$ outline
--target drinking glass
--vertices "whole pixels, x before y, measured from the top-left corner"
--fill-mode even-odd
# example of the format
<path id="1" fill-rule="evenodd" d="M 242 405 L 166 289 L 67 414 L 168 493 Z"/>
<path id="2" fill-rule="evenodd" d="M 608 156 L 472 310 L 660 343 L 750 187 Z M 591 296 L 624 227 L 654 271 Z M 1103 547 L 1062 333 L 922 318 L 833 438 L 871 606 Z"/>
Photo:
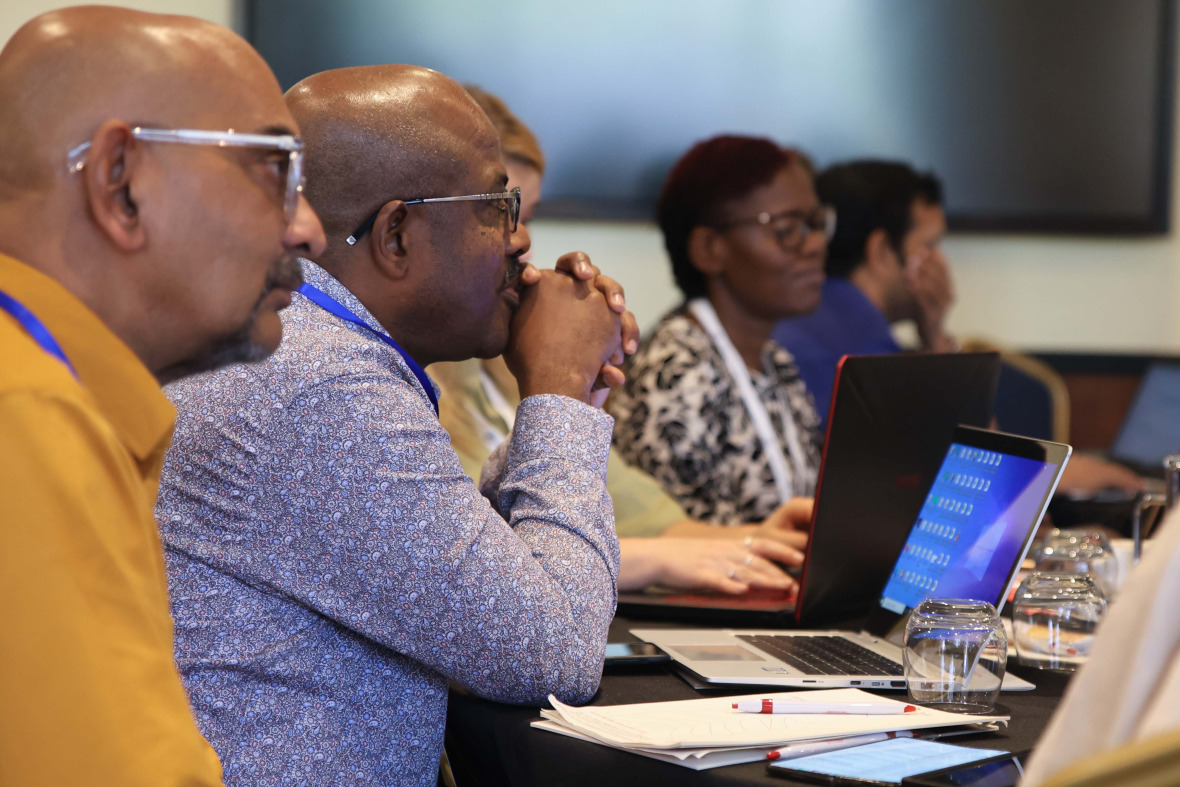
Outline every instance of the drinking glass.
<path id="1" fill-rule="evenodd" d="M 1105 596 L 1094 578 L 1088 574 L 1035 572 L 1027 576 L 1017 590 L 1013 606 L 1014 637 L 1019 663 L 1026 666 L 1062 671 L 1072 671 L 1085 662 L 1090 650 L 1098 624 L 1107 607 Z"/>
<path id="2" fill-rule="evenodd" d="M 1098 530 L 1055 530 L 1045 539 L 1036 562 L 1038 570 L 1053 573 L 1066 573 L 1089 574 L 1094 578 L 1106 598 L 1110 598 L 1117 589 L 1119 581 L 1119 568 L 1118 559 L 1108 538 Z"/>
<path id="3" fill-rule="evenodd" d="M 961 599 L 927 599 L 920 603 L 911 615 L 906 627 L 904 646 L 904 665 L 909 697 L 912 702 L 947 711 L 970 713 L 987 713 L 993 711 L 1005 671 L 1007 652 L 1007 640 L 997 610 L 988 602 Z"/>

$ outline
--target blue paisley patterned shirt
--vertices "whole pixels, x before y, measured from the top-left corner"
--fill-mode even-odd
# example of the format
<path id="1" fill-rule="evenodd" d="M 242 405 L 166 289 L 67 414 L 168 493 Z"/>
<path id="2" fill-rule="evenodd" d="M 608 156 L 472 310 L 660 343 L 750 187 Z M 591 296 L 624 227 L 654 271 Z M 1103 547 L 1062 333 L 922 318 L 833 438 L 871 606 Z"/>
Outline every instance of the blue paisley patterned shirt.
<path id="1" fill-rule="evenodd" d="M 441 751 L 449 678 L 484 698 L 541 705 L 550 691 L 567 702 L 587 702 L 599 684 L 608 625 L 613 615 L 619 556 L 605 476 L 612 420 L 601 411 L 562 396 L 530 396 L 519 407 L 514 435 L 484 467 L 482 494 L 464 471 L 422 388 L 398 353 L 362 329 L 330 315 L 299 294 L 282 314 L 284 340 L 269 361 L 190 378 L 165 389 L 179 411 L 175 437 L 168 455 L 156 512 L 164 537 L 176 631 L 176 655 L 199 725 L 222 759 L 227 785 L 434 785 Z M 306 278 L 375 327 L 380 327 L 354 296 L 322 269 L 305 262 Z"/>

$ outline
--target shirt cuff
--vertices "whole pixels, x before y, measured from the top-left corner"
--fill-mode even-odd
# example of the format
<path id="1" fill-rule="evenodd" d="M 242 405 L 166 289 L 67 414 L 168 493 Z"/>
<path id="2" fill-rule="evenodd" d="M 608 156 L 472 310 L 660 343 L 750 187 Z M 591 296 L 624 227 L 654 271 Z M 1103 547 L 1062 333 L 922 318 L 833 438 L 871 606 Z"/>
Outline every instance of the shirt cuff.
<path id="1" fill-rule="evenodd" d="M 518 406 L 509 451 L 515 462 L 546 458 L 573 459 L 602 478 L 605 483 L 614 419 L 602 410 L 568 397 L 550 394 L 543 394 L 527 397 Z"/>

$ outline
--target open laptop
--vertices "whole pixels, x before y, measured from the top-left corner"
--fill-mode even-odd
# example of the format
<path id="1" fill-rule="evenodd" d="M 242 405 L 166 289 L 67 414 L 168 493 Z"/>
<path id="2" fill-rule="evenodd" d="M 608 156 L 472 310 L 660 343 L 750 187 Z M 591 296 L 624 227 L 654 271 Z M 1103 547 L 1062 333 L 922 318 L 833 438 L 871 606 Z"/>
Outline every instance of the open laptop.
<path id="1" fill-rule="evenodd" d="M 833 391 L 803 574 L 797 596 L 760 591 L 741 596 L 674 592 L 621 593 L 618 600 L 620 615 L 736 625 L 821 625 L 867 613 L 885 580 L 891 556 L 899 551 L 957 425 L 989 426 L 1001 364 L 997 353 L 980 354 L 847 356 L 840 361 Z"/>
<path id="2" fill-rule="evenodd" d="M 1109 452 L 1111 458 L 1145 475 L 1160 476 L 1164 458 L 1180 452 L 1180 419 L 1175 418 L 1180 409 L 1180 364 L 1156 363 L 1150 366 L 1139 388 L 1134 401 Z"/>
<path id="3" fill-rule="evenodd" d="M 860 632 L 756 630 L 632 629 L 630 633 L 664 649 L 671 657 L 709 683 L 819 687 L 905 688 L 900 638 L 908 612 L 927 597 L 982 599 L 1001 609 L 1071 453 L 1069 446 L 964 427 L 957 430 L 902 547 L 898 551 L 865 629 Z M 1030 683 L 1005 677 L 1005 688 L 1032 688 Z"/>

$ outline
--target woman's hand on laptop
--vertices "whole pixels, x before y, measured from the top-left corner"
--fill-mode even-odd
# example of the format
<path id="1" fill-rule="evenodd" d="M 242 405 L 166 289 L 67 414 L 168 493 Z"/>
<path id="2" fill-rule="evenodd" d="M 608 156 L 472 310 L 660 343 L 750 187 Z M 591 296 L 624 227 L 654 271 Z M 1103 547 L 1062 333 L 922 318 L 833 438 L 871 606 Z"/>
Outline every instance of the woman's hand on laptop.
<path id="1" fill-rule="evenodd" d="M 796 590 L 797 583 L 778 567 L 774 562 L 794 562 L 798 552 L 774 540 L 754 538 L 747 542 L 730 539 L 661 538 L 625 538 L 620 540 L 622 564 L 618 582 L 620 591 L 640 590 L 650 585 L 686 590 L 711 590 L 731 594 L 739 594 L 756 589 L 781 591 L 786 594 Z"/>
<path id="2" fill-rule="evenodd" d="M 807 544 L 814 505 L 814 498 L 793 498 L 782 505 L 760 523 L 740 526 L 737 530 L 748 531 L 742 538 L 751 536 L 777 541 L 798 550 L 804 549 Z M 797 560 L 784 561 L 787 565 L 801 565 L 803 558 L 802 552 L 798 552 Z"/>
<path id="3" fill-rule="evenodd" d="M 762 522 L 730 526 L 713 524 L 690 520 L 675 523 L 661 534 L 666 538 L 701 538 L 734 540 L 748 544 L 752 539 L 762 539 L 775 542 L 789 548 L 770 559 L 788 566 L 797 566 L 802 564 L 804 556 L 801 550 L 805 548 L 808 540 L 814 502 L 814 498 L 794 498 L 779 507 Z"/>
<path id="4" fill-rule="evenodd" d="M 1083 453 L 1075 453 L 1071 458 L 1063 473 L 1059 483 L 1059 492 L 1080 498 L 1093 495 L 1105 489 L 1117 489 L 1132 494 L 1147 490 L 1146 481 L 1127 468 L 1099 457 Z"/>

